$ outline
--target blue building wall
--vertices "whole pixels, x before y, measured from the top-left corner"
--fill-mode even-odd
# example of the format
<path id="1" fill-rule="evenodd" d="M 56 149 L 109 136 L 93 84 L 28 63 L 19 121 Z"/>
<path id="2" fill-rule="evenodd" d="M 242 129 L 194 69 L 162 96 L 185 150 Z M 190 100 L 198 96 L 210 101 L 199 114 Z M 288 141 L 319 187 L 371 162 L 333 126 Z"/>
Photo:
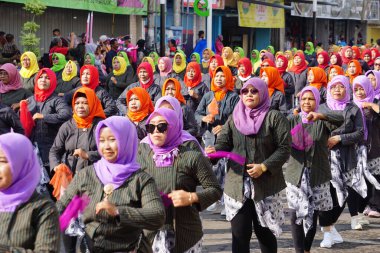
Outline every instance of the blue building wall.
<path id="1" fill-rule="evenodd" d="M 263 49 L 266 49 L 269 44 L 270 46 L 271 37 L 271 33 L 270 28 L 255 28 L 254 45 L 254 49 L 258 49 L 259 51 Z"/>

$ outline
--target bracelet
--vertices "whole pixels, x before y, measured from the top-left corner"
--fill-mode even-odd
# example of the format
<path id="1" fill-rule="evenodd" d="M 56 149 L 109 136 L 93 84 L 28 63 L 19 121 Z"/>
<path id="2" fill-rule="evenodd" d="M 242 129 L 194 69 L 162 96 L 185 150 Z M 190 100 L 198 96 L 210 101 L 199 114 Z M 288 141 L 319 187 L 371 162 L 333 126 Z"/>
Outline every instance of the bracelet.
<path id="1" fill-rule="evenodd" d="M 193 193 L 189 192 L 189 200 L 191 206 L 192 204 L 192 194 Z"/>

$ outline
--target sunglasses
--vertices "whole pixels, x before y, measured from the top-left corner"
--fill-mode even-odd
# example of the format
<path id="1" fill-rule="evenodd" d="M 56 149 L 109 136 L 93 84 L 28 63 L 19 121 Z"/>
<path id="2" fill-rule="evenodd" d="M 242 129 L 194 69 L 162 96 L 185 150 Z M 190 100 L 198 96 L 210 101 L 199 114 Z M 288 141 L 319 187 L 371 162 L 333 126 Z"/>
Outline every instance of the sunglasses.
<path id="1" fill-rule="evenodd" d="M 147 124 L 146 127 L 147 132 L 151 134 L 155 131 L 156 127 L 159 133 L 165 133 L 163 132 L 167 131 L 168 127 L 168 123 L 160 123 L 157 125 L 151 124 Z"/>
<path id="2" fill-rule="evenodd" d="M 376 63 L 373 65 L 377 66 L 380 66 L 380 63 Z"/>
<path id="3" fill-rule="evenodd" d="M 254 95 L 258 93 L 258 90 L 252 88 L 250 89 L 245 88 L 241 90 L 241 93 L 244 95 L 248 95 L 246 94 L 250 93 Z"/>

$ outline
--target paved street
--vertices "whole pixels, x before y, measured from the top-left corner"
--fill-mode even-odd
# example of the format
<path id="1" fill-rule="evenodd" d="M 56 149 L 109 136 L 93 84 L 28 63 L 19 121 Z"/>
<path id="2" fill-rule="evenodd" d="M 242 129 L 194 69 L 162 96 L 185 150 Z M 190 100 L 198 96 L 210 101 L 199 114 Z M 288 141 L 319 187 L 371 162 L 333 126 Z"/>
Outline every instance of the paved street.
<path id="1" fill-rule="evenodd" d="M 350 216 L 346 207 L 345 213 L 340 218 L 336 227 L 343 237 L 345 241 L 344 243 L 335 245 L 330 249 L 326 249 L 318 248 L 323 236 L 323 235 L 319 228 L 318 228 L 314 243 L 311 252 L 315 252 L 320 253 L 324 252 L 345 253 L 380 253 L 380 219 L 373 219 L 369 218 L 371 224 L 361 231 L 355 231 L 350 229 Z M 211 214 L 208 212 L 203 212 L 202 214 L 205 236 L 203 252 L 213 252 L 224 253 L 231 252 L 231 241 L 230 224 L 218 214 Z M 294 252 L 289 223 L 289 217 L 287 214 L 286 224 L 284 227 L 284 232 L 278 240 L 279 248 L 278 253 L 289 253 Z M 251 252 L 258 253 L 260 252 L 258 244 L 254 234 L 251 241 Z"/>

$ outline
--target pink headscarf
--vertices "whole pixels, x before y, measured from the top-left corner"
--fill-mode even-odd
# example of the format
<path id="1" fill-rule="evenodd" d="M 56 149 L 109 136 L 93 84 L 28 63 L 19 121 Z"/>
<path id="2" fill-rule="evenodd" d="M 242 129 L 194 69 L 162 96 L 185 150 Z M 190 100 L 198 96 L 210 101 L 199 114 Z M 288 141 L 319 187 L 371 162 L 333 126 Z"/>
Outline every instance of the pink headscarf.
<path id="1" fill-rule="evenodd" d="M 6 93 L 13 90 L 17 90 L 21 88 L 22 88 L 22 84 L 20 75 L 17 70 L 17 69 L 13 64 L 7 63 L 3 65 L 2 65 L 0 69 L 6 71 L 9 77 L 9 82 L 8 84 L 4 84 L 4 83 L 0 81 L 0 92 L 1 94 Z"/>

